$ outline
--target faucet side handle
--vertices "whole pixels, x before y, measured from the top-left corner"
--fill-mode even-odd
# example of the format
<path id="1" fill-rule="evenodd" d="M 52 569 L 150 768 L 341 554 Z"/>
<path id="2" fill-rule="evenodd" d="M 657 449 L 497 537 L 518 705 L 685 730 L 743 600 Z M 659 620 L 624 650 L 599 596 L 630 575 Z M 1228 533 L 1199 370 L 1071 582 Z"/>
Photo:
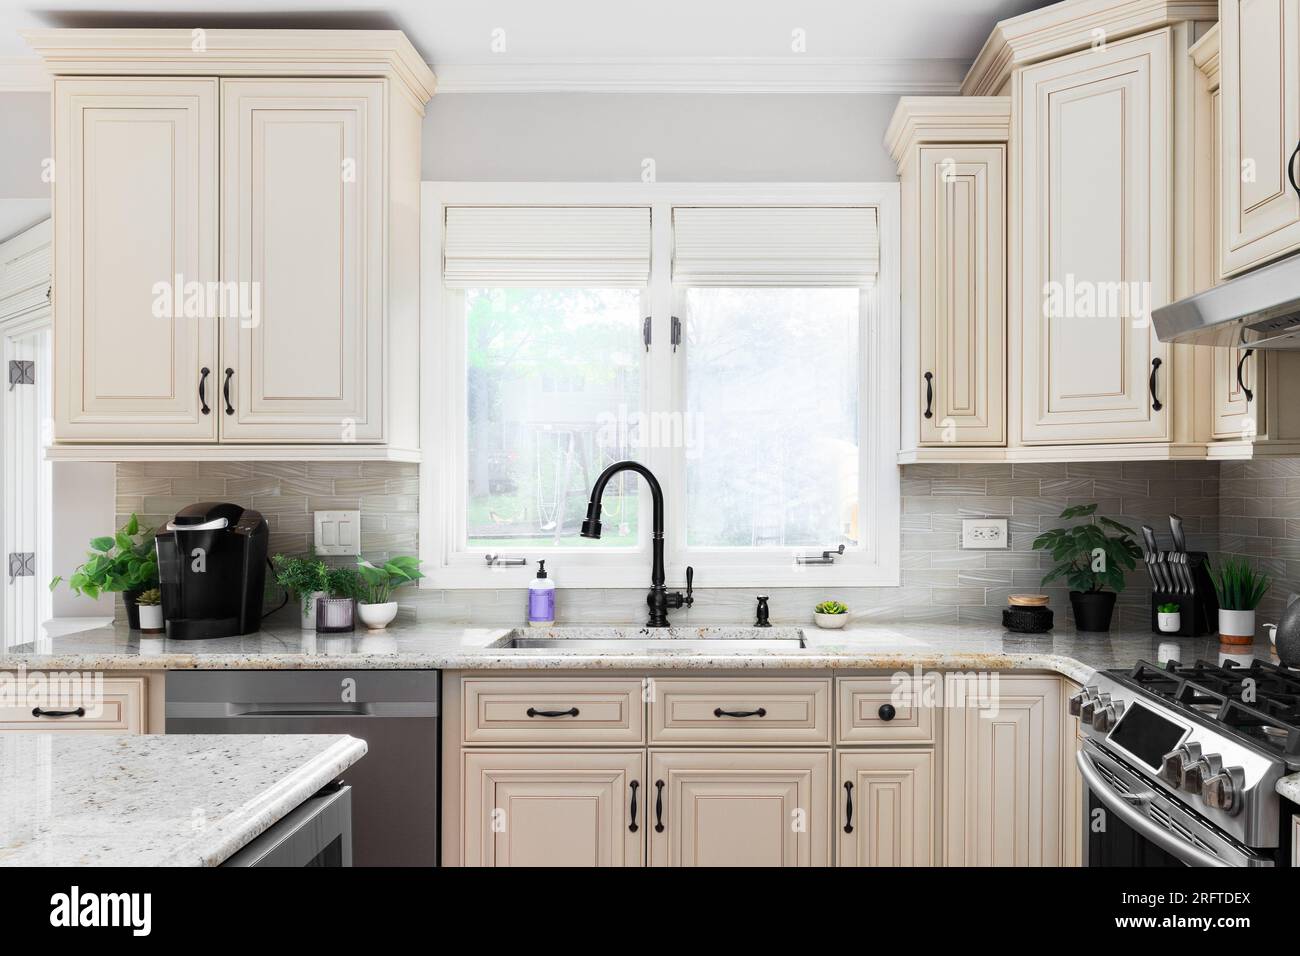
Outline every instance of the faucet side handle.
<path id="1" fill-rule="evenodd" d="M 757 602 L 755 627 L 770 627 L 771 625 L 769 618 L 768 595 L 758 595 L 756 599 Z"/>
<path id="2" fill-rule="evenodd" d="M 693 596 L 693 581 L 694 573 L 693 566 L 687 566 L 686 571 L 686 593 L 683 602 L 685 606 L 689 607 L 693 606 L 694 599 Z"/>

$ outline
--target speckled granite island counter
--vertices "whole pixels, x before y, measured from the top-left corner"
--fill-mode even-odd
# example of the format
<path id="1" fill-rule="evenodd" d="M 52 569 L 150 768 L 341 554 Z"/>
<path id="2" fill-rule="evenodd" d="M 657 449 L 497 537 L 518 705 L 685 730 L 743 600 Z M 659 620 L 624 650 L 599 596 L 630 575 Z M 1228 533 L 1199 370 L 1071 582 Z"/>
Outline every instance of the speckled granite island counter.
<path id="1" fill-rule="evenodd" d="M 365 742 L 343 735 L 260 735 L 110 736 L 70 733 L 0 733 L 0 866 L 217 866 L 337 777 L 366 753 Z"/>

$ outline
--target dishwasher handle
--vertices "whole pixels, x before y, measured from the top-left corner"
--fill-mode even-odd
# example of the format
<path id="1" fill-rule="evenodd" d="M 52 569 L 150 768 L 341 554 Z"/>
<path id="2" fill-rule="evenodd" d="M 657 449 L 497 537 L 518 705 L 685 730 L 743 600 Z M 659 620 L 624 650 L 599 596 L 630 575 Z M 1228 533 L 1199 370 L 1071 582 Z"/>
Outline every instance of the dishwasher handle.
<path id="1" fill-rule="evenodd" d="M 222 721 L 226 720 L 307 719 L 313 720 L 391 718 L 437 718 L 439 714 L 438 704 L 431 701 L 379 701 L 357 702 L 330 701 L 250 702 L 243 701 L 223 702 L 190 702 L 168 701 L 166 707 L 167 718 Z"/>

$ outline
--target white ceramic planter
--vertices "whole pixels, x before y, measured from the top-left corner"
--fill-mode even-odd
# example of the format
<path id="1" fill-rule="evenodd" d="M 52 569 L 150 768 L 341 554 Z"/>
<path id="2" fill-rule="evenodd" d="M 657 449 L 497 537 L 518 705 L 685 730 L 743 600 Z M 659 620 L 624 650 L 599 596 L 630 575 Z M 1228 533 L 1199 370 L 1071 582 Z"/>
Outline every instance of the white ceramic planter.
<path id="1" fill-rule="evenodd" d="M 305 608 L 300 606 L 300 625 L 302 629 L 315 631 L 316 627 L 316 604 L 318 599 L 327 596 L 326 592 L 320 591 L 312 593 L 307 599 Z"/>
<path id="2" fill-rule="evenodd" d="M 1158 629 L 1163 633 L 1177 633 L 1181 628 L 1181 616 L 1180 612 L 1158 612 Z"/>
<path id="3" fill-rule="evenodd" d="M 391 623 L 397 614 L 398 604 L 394 601 L 380 604 L 357 603 L 357 613 L 364 625 L 371 630 L 381 630 Z"/>
<path id="4" fill-rule="evenodd" d="M 842 628 L 847 624 L 849 617 L 849 613 L 837 614 L 831 614 L 815 612 L 814 617 L 816 625 L 820 628 L 827 629 L 837 629 Z"/>
<path id="5" fill-rule="evenodd" d="M 163 614 L 161 605 L 139 605 L 138 609 L 140 629 L 142 633 L 160 633 L 164 631 L 164 625 Z"/>
<path id="6" fill-rule="evenodd" d="M 1218 613 L 1220 639 L 1226 643 L 1253 643 L 1256 630 L 1256 613 L 1253 609 L 1248 611 L 1220 609 Z"/>

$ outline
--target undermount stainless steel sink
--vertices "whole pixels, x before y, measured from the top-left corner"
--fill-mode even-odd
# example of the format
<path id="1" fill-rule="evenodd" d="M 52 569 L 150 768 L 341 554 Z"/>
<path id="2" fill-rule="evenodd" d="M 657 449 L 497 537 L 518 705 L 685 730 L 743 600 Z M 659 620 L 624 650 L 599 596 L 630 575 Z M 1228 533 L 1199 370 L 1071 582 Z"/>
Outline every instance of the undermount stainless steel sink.
<path id="1" fill-rule="evenodd" d="M 804 650 L 806 646 L 801 629 L 789 627 L 751 628 L 746 627 L 674 628 L 611 627 L 569 627 L 538 629 L 515 629 L 492 645 L 492 649 L 541 650 L 564 653 L 609 655 L 654 653 L 661 654 L 747 654 Z"/>

